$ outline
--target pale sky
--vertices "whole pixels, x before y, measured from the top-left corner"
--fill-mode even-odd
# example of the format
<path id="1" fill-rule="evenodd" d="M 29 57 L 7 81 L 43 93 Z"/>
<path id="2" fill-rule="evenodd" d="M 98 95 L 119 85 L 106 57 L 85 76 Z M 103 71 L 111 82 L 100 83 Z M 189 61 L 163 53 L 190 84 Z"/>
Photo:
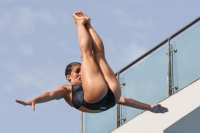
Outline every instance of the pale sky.
<path id="1" fill-rule="evenodd" d="M 28 100 L 48 91 L 56 89 L 59 85 L 67 83 L 64 73 L 66 65 L 74 61 L 81 61 L 77 38 L 77 31 L 71 15 L 74 11 L 80 10 L 90 16 L 92 24 L 95 29 L 103 40 L 105 47 L 107 60 L 114 72 L 116 72 L 152 48 L 195 19 L 200 16 L 200 0 L 150 0 L 104 1 L 97 0 L 95 1 L 80 1 L 80 2 L 69 0 L 1 0 L 0 3 L 0 133 L 78 133 L 79 111 L 72 108 L 63 100 L 53 101 L 43 104 L 36 105 L 36 111 L 32 111 L 30 106 L 25 107 L 15 103 L 14 99 Z"/>

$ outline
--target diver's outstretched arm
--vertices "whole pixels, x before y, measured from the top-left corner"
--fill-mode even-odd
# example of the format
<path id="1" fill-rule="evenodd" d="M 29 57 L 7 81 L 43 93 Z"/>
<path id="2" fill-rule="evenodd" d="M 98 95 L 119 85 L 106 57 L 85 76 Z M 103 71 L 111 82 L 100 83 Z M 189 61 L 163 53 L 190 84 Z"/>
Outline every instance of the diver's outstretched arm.
<path id="1" fill-rule="evenodd" d="M 35 108 L 35 104 L 37 104 L 47 102 L 52 100 L 56 100 L 54 99 L 58 100 L 62 98 L 64 98 L 65 94 L 66 96 L 67 91 L 64 86 L 61 86 L 59 87 L 55 90 L 50 92 L 46 92 L 41 95 L 26 102 L 25 102 L 21 100 L 15 100 L 16 102 L 25 106 L 29 105 L 32 106 L 32 109 L 34 112 Z"/>
<path id="2" fill-rule="evenodd" d="M 130 98 L 126 98 L 122 96 L 121 96 L 119 101 L 118 104 L 119 104 L 135 108 L 143 110 L 147 110 L 152 112 L 155 113 L 163 113 L 168 112 L 168 109 L 167 108 L 162 106 L 159 104 L 151 105 L 144 103 L 140 102 Z"/>

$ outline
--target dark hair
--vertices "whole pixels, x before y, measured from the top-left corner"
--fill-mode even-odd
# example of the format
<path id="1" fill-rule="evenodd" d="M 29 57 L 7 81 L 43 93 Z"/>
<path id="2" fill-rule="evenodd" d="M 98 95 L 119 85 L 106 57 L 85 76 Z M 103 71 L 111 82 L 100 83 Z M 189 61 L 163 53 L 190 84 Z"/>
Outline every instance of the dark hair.
<path id="1" fill-rule="evenodd" d="M 67 74 L 71 74 L 71 72 L 74 66 L 79 65 L 81 65 L 81 63 L 77 62 L 73 62 L 69 64 L 68 64 L 65 70 L 65 77 Z"/>

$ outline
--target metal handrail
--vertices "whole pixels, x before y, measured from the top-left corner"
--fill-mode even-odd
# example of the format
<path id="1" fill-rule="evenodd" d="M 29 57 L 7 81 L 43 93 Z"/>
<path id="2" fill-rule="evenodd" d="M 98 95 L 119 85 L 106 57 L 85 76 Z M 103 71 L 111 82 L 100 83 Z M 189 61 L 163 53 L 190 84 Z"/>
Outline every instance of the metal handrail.
<path id="1" fill-rule="evenodd" d="M 184 27 L 175 33 L 163 41 L 153 48 L 146 53 L 141 56 L 126 66 L 114 74 L 116 75 L 116 76 L 123 72 L 127 69 L 129 68 L 136 63 L 151 53 L 157 49 L 162 46 L 167 42 L 168 42 L 168 40 L 169 38 L 172 39 L 178 35 L 182 32 L 184 31 L 196 23 L 200 20 L 200 15 L 199 17 Z"/>

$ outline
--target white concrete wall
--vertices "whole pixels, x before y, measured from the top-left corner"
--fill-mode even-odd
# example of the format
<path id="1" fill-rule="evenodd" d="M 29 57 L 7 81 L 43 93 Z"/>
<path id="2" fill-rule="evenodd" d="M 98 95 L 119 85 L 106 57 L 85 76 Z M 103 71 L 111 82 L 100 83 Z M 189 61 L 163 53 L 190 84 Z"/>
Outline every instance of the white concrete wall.
<path id="1" fill-rule="evenodd" d="M 172 96 L 161 102 L 160 104 L 168 108 L 169 110 L 170 111 L 164 114 L 155 114 L 148 111 L 145 112 L 125 124 L 112 132 L 110 133 L 163 133 L 163 129 L 164 130 L 171 125 L 192 111 L 196 108 L 200 106 L 200 80 L 197 80 L 197 81 L 188 86 L 182 90 L 178 92 Z"/>

